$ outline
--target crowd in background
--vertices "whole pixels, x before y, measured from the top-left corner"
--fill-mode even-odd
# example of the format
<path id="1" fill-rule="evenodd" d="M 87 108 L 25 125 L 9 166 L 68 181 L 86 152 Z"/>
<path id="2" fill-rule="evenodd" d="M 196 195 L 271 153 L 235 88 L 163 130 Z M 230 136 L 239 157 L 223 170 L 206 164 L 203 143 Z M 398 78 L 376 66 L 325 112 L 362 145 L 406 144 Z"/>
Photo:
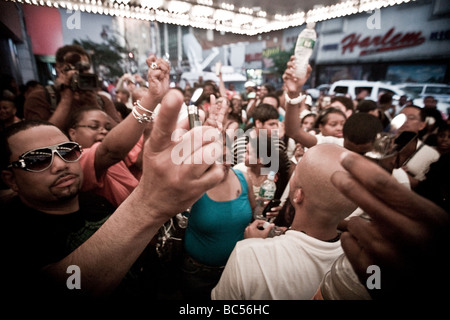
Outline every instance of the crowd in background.
<path id="1" fill-rule="evenodd" d="M 165 287 L 161 289 L 161 279 L 152 279 L 158 299 L 170 298 L 209 299 L 213 290 L 215 299 L 311 299 L 318 288 L 324 274 L 343 252 L 336 234 L 339 223 L 347 217 L 361 215 L 362 211 L 346 202 L 325 199 L 327 190 L 331 190 L 330 175 L 322 185 L 311 189 L 329 210 L 340 208 L 339 220 L 331 219 L 330 226 L 314 217 L 309 220 L 327 231 L 312 237 L 319 228 L 297 227 L 309 225 L 300 219 L 300 213 L 311 214 L 313 208 L 303 209 L 295 191 L 289 189 L 306 181 L 313 185 L 315 176 L 320 183 L 324 179 L 316 167 L 327 167 L 326 160 L 333 155 L 337 157 L 345 150 L 327 146 L 303 159 L 317 144 L 330 143 L 370 158 L 403 185 L 431 201 L 448 212 L 448 173 L 450 150 L 450 116 L 437 110 L 434 96 L 424 97 L 424 108 L 415 106 L 403 96 L 398 102 L 388 93 L 379 94 L 378 101 L 323 94 L 314 102 L 303 90 L 299 94 L 304 97 L 298 105 L 290 102 L 286 87 L 277 90 L 269 84 L 256 85 L 252 80 L 245 83 L 245 92 L 237 92 L 231 83 L 227 88 L 220 77 L 220 83 L 199 80 L 182 88 L 177 87 L 184 97 L 183 109 L 194 103 L 201 112 L 203 123 L 217 120 L 217 107 L 226 109 L 219 125 L 226 132 L 225 136 L 233 161 L 227 164 L 229 172 L 223 182 L 207 191 L 188 211 L 188 224 L 180 270 L 164 269 L 164 264 L 158 264 L 157 248 L 158 236 L 153 237 L 147 257 L 156 264 L 149 267 L 153 272 L 164 274 Z M 145 123 L 150 104 L 154 110 L 161 100 L 149 102 L 151 96 L 163 95 L 169 88 L 164 79 L 145 79 L 140 75 L 124 74 L 116 84 L 99 90 L 88 97 L 86 92 L 72 93 L 65 113 L 60 111 L 65 98 L 63 89 L 57 89 L 58 106 L 52 108 L 50 94 L 46 87 L 36 81 L 30 81 L 20 88 L 12 77 L 2 78 L 0 106 L 0 129 L 3 133 L 10 126 L 24 120 L 45 120 L 54 124 L 83 148 L 82 164 L 84 177 L 82 191 L 94 193 L 103 197 L 117 209 L 138 185 L 143 172 L 142 157 L 145 142 L 152 130 L 152 123 Z M 311 261 L 291 272 L 306 273 L 318 281 L 305 285 L 308 291 L 286 289 L 286 283 L 293 282 L 285 273 L 279 280 L 274 276 L 281 271 L 267 269 L 275 279 L 269 280 L 266 288 L 257 285 L 250 275 L 242 276 L 246 263 L 255 275 L 258 264 L 277 264 L 270 255 L 264 257 L 264 248 L 270 251 L 278 243 L 261 242 L 274 227 L 282 227 L 286 234 L 278 237 L 286 242 L 297 231 L 296 237 L 311 236 L 305 243 L 303 258 L 309 254 L 306 246 L 317 248 L 316 239 L 327 243 L 328 261 L 320 260 L 322 271 L 307 271 L 318 267 Z M 273 224 L 262 234 L 258 232 L 262 224 L 251 217 L 259 191 L 268 174 L 263 169 L 269 166 L 258 146 L 261 139 L 267 139 L 270 156 L 277 155 L 276 186 L 276 199 L 282 199 L 281 204 L 268 214 Z M 406 121 L 396 132 L 397 136 L 403 132 L 413 133 L 406 142 L 396 141 L 402 147 L 394 154 L 387 151 L 378 158 L 369 156 L 379 142 L 392 131 L 391 121 L 399 114 L 405 114 Z M 14 198 L 16 191 L 2 181 L 2 204 Z M 192 101 L 193 92 L 202 87 L 202 94 L 198 100 Z M 83 56 L 82 49 L 67 48 L 66 54 L 74 51 Z M 240 241 L 253 237 L 259 238 L 252 243 Z M 301 162 L 304 174 L 295 169 Z M 283 258 L 287 266 L 294 263 Z M 242 282 L 236 281 L 240 276 L 245 278 Z M 307 280 L 295 278 L 298 283 Z M 157 65 L 162 68 L 160 58 Z M 273 257 L 280 258 L 280 252 Z"/>

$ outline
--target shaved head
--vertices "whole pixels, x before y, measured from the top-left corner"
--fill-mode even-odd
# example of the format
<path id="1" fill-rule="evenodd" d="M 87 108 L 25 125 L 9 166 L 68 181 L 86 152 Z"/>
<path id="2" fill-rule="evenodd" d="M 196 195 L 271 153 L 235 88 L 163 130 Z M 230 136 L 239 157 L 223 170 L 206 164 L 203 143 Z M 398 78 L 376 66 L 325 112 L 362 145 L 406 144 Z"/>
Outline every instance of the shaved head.
<path id="1" fill-rule="evenodd" d="M 332 221 L 340 221 L 352 213 L 358 207 L 345 197 L 341 192 L 337 190 L 331 182 L 331 177 L 335 171 L 345 171 L 340 162 L 340 155 L 347 150 L 335 144 L 320 144 L 311 148 L 306 152 L 301 160 L 296 167 L 293 179 L 291 180 L 290 193 L 290 198 L 295 200 L 299 198 L 297 190 L 301 189 L 301 205 L 305 208 L 308 215 L 320 215 L 328 218 Z M 293 203 L 294 207 L 297 204 Z"/>

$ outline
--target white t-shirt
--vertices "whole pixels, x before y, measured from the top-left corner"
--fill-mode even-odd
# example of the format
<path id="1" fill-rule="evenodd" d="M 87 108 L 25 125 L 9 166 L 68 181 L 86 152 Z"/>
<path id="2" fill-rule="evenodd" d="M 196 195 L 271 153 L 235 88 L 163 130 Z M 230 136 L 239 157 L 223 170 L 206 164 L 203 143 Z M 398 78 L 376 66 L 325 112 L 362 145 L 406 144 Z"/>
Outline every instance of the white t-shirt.
<path id="1" fill-rule="evenodd" d="M 324 275 L 331 267 L 333 263 L 343 252 L 340 241 L 332 242 L 321 241 L 298 231 L 289 230 L 283 235 L 272 238 L 252 238 L 239 241 L 236 245 L 228 260 L 220 281 L 212 291 L 211 296 L 212 300 L 223 300 L 227 299 L 236 300 L 262 300 L 266 299 L 283 300 L 300 300 L 311 299 L 317 290 Z"/>

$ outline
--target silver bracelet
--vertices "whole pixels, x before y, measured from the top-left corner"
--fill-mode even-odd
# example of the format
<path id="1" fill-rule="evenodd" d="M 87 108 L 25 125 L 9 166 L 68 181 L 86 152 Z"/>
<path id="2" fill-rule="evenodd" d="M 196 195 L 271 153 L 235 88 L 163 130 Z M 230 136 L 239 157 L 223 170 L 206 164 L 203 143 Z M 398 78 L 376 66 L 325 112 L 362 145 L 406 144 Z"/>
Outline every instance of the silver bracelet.
<path id="1" fill-rule="evenodd" d="M 137 100 L 134 104 L 135 107 L 137 107 L 143 111 L 148 113 L 153 114 L 153 112 L 145 108 L 141 105 L 140 100 Z"/>
<path id="2" fill-rule="evenodd" d="M 151 111 L 145 108 L 140 104 L 139 100 L 137 100 L 134 104 L 134 106 L 132 110 L 132 113 L 134 117 L 139 123 L 148 122 L 152 122 L 154 119 L 154 113 Z M 138 112 L 138 108 L 145 112 L 143 114 L 142 114 Z M 146 112 L 150 114 L 149 115 L 145 113 Z"/>

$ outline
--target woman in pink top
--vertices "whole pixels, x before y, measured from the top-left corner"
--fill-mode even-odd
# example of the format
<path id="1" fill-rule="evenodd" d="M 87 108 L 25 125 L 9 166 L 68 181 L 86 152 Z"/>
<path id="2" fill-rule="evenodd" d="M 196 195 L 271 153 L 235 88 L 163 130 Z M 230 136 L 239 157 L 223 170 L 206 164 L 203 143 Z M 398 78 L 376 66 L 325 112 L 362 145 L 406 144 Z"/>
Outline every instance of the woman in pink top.
<path id="1" fill-rule="evenodd" d="M 147 93 L 135 105 L 132 112 L 123 120 L 113 128 L 110 117 L 104 112 L 94 107 L 86 107 L 75 111 L 71 118 L 68 133 L 71 140 L 79 143 L 83 148 L 83 154 L 80 160 L 83 170 L 84 178 L 82 191 L 92 191 L 104 197 L 116 206 L 120 205 L 137 185 L 138 181 L 125 164 L 124 160 L 140 140 L 147 125 L 151 122 L 153 117 L 152 112 L 169 88 L 169 75 L 170 67 L 167 61 L 151 56 L 146 60 L 149 67 L 148 75 L 149 87 Z"/>

